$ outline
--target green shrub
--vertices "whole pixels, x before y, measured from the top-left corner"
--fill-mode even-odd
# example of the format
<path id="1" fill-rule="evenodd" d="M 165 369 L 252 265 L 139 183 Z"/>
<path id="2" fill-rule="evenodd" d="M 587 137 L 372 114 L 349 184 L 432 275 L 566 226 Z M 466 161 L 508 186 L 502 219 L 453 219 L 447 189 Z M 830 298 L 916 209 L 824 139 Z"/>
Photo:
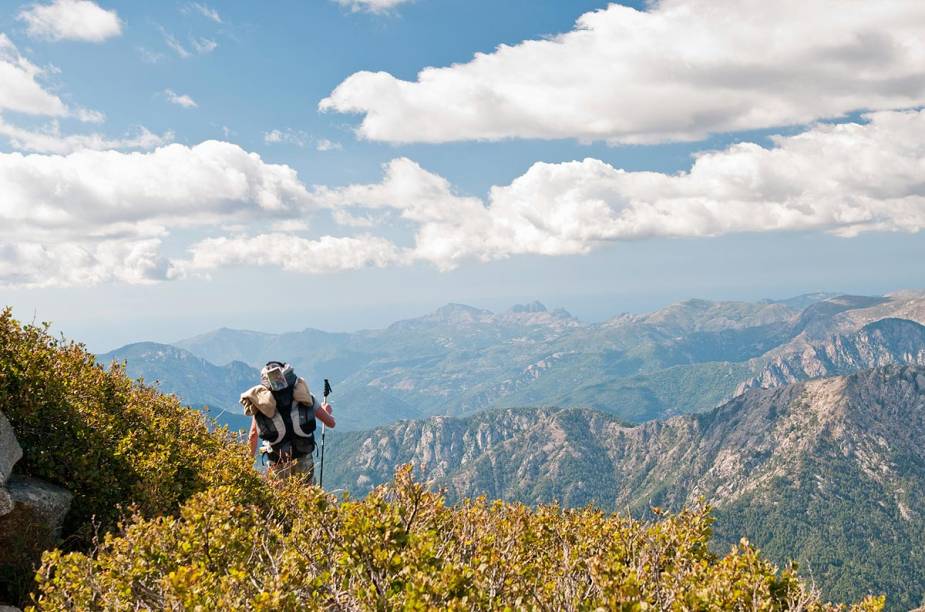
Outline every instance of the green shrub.
<path id="1" fill-rule="evenodd" d="M 452 507 L 413 479 L 408 467 L 400 469 L 393 483 L 379 488 L 361 501 L 339 500 L 317 488 L 288 482 L 275 487 L 265 504 L 243 504 L 232 487 L 217 487 L 189 499 L 178 517 L 132 518 L 117 535 L 107 535 L 93 554 L 49 552 L 39 573 L 36 608 L 52 610 L 183 609 L 298 610 L 308 608 L 359 609 L 453 609 L 788 610 L 844 610 L 822 602 L 800 582 L 791 567 L 780 572 L 744 541 L 722 558 L 709 552 L 710 516 L 706 506 L 647 523 L 591 509 L 565 510 L 555 506 L 529 507 L 481 499 Z M 851 609 L 880 610 L 883 600 L 869 598 Z"/>
<path id="2" fill-rule="evenodd" d="M 0 312 L 0 408 L 11 422 L 25 455 L 15 470 L 65 486 L 75 495 L 64 529 L 67 547 L 80 548 L 88 544 L 95 529 L 106 531 L 113 528 L 126 507 L 132 505 L 142 517 L 174 513 L 185 499 L 216 484 L 229 485 L 242 495 L 257 495 L 262 489 L 243 446 L 230 439 L 225 431 L 210 435 L 202 416 L 171 397 L 128 378 L 119 364 L 106 371 L 82 345 L 56 339 L 47 332 L 47 326 L 19 325 L 8 308 Z M 3 568 L 0 591 L 13 589 L 15 569 Z"/>

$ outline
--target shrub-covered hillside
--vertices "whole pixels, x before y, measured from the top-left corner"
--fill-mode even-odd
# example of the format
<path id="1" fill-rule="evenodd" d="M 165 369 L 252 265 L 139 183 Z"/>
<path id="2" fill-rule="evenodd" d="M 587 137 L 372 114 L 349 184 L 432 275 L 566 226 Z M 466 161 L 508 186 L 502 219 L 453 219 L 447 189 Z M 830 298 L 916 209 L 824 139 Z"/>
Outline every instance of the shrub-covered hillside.
<path id="1" fill-rule="evenodd" d="M 51 338 L 42 327 L 20 326 L 6 310 L 0 317 L 0 407 L 9 417 L 26 454 L 18 468 L 65 486 L 76 494 L 65 532 L 68 551 L 46 552 L 34 586 L 33 603 L 38 610 L 135 609 L 392 609 L 469 609 L 546 608 L 835 610 L 817 599 L 791 568 L 779 571 L 745 542 L 722 557 L 709 551 L 710 517 L 707 507 L 694 508 L 647 523 L 593 509 L 567 510 L 479 500 L 448 507 L 441 496 L 413 480 L 409 468 L 401 468 L 392 484 L 377 488 L 363 500 L 344 500 L 299 483 L 266 485 L 253 470 L 242 446 L 218 433 L 209 433 L 201 415 L 126 377 L 119 367 L 106 371 L 81 346 Z M 882 602 L 869 598 L 854 609 L 876 610 Z M 95 523 L 100 537 L 87 539 Z"/>
<path id="2" fill-rule="evenodd" d="M 105 530 L 115 525 L 121 506 L 133 505 L 143 517 L 174 512 L 188 496 L 217 484 L 230 485 L 243 492 L 253 490 L 259 481 L 242 449 L 220 433 L 210 434 L 202 417 L 181 404 L 174 396 L 161 394 L 154 389 L 129 379 L 118 364 L 109 369 L 95 363 L 94 357 L 82 345 L 51 337 L 44 326 L 20 325 L 7 310 L 0 312 L 0 406 L 11 422 L 25 454 L 18 470 L 62 485 L 75 494 L 65 527 L 65 536 L 87 536 L 92 521 Z"/>

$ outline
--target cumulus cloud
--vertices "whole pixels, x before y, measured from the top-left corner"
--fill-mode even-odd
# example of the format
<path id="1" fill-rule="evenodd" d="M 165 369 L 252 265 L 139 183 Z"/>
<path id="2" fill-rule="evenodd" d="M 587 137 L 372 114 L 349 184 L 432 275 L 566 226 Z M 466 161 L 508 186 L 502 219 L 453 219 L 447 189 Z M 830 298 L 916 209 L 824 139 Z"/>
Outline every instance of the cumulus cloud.
<path id="1" fill-rule="evenodd" d="M 64 241 L 81 236 L 142 236 L 161 235 L 166 229 L 235 222 L 257 218 L 273 220 L 300 214 L 312 206 L 311 196 L 293 170 L 287 166 L 264 163 L 259 156 L 230 143 L 207 141 L 192 147 L 172 143 L 148 153 L 83 150 L 66 155 L 25 155 L 18 153 L 0 154 L 0 192 L 5 196 L 0 202 L 0 239 L 13 239 L 21 235 L 47 235 Z"/>
<path id="2" fill-rule="evenodd" d="M 573 31 L 547 39 L 527 41 L 478 55 L 468 63 L 422 70 L 415 81 L 404 81 L 385 72 L 359 72 L 350 76 L 319 104 L 322 110 L 364 114 L 357 134 L 366 139 L 394 142 L 437 142 L 515 138 L 571 138 L 619 143 L 649 143 L 698 140 L 715 133 L 801 124 L 854 111 L 914 107 L 925 102 L 925 4 L 919 0 L 815 0 L 660 0 L 644 12 L 616 4 L 581 16 Z"/>
<path id="3" fill-rule="evenodd" d="M 183 94 L 178 94 L 170 89 L 166 89 L 163 93 L 168 102 L 186 108 L 197 108 L 198 104 L 189 95 Z"/>
<path id="4" fill-rule="evenodd" d="M 336 0 L 338 4 L 348 8 L 354 12 L 386 13 L 402 4 L 410 2 L 412 0 Z"/>
<path id="5" fill-rule="evenodd" d="M 0 283 L 33 286 L 87 284 L 110 281 L 141 282 L 167 278 L 171 267 L 158 253 L 161 240 L 179 228 L 214 227 L 230 223 L 253 223 L 269 226 L 275 221 L 301 218 L 315 206 L 310 193 L 289 166 L 264 163 L 259 156 L 230 143 L 208 141 L 192 147 L 172 143 L 148 153 L 83 150 L 66 155 L 0 153 L 0 249 Z"/>
<path id="6" fill-rule="evenodd" d="M 769 148 L 746 142 L 697 155 L 689 171 L 673 174 L 625 171 L 595 159 L 558 163 L 537 163 L 507 185 L 494 186 L 485 199 L 459 193 L 450 182 L 404 157 L 390 161 L 378 183 L 337 187 L 306 187 L 289 166 L 268 164 L 232 143 L 209 141 L 193 147 L 173 144 L 145 153 L 79 151 L 70 155 L 0 154 L 0 283 L 148 282 L 160 278 L 178 278 L 228 266 L 269 265 L 296 272 L 317 273 L 427 262 L 445 271 L 468 261 L 488 261 L 524 254 L 555 256 L 585 253 L 606 243 L 661 237 L 710 237 L 742 232 L 823 231 L 846 237 L 869 231 L 919 232 L 925 225 L 925 110 L 869 112 L 863 122 L 815 125 L 798 134 L 774 137 Z M 326 209 L 337 223 L 364 228 L 364 235 L 302 237 L 309 216 Z M 198 227 L 225 234 L 192 241 L 185 256 L 165 262 L 158 252 L 160 241 L 188 235 L 175 230 Z M 401 233 L 410 228 L 414 238 L 395 242 L 386 236 L 384 218 Z"/>
<path id="7" fill-rule="evenodd" d="M 190 247 L 190 259 L 173 263 L 172 274 L 181 276 L 189 273 L 229 266 L 272 265 L 289 271 L 311 274 L 323 274 L 369 267 L 383 267 L 407 262 L 407 256 L 392 242 L 384 238 L 368 235 L 356 237 L 342 237 L 324 236 L 319 239 L 312 240 L 288 234 L 273 233 L 253 236 L 223 237 L 204 240 Z"/>
<path id="8" fill-rule="evenodd" d="M 97 242 L 80 241 L 49 244 L 30 242 L 7 244 L 0 242 L 0 285 L 11 285 L 29 287 L 72 286 L 86 286 L 109 282 L 144 284 L 166 279 L 168 275 L 168 261 L 159 255 L 160 239 L 137 240 L 111 239 Z"/>
<path id="9" fill-rule="evenodd" d="M 54 121 L 41 130 L 29 130 L 8 123 L 0 115 L 0 136 L 5 136 L 13 147 L 22 151 L 65 154 L 84 149 L 102 150 L 113 149 L 139 149 L 148 150 L 173 142 L 174 132 L 168 131 L 160 135 L 151 132 L 142 126 L 120 138 L 110 138 L 98 133 L 65 135 L 61 133 L 58 123 Z"/>
<path id="10" fill-rule="evenodd" d="M 27 32 L 31 37 L 57 41 L 64 40 L 72 40 L 98 43 L 120 35 L 122 31 L 122 24 L 115 10 L 104 10 L 94 2 L 87 0 L 56 0 L 49 5 L 36 4 L 19 12 L 18 19 L 25 22 L 27 26 Z"/>
<path id="11" fill-rule="evenodd" d="M 392 208 L 417 226 L 413 257 L 449 269 L 468 259 L 491 260 L 518 254 L 566 255 L 584 253 L 606 242 L 661 237 L 708 237 L 740 232 L 820 230 L 848 237 L 868 230 L 920 232 L 925 226 L 925 111 L 869 113 L 867 123 L 819 124 L 798 135 L 774 138 L 774 146 L 767 149 L 749 142 L 698 155 L 690 171 L 672 175 L 654 172 L 627 172 L 595 159 L 556 164 L 538 163 L 508 185 L 492 187 L 488 201 L 456 194 L 448 182 L 404 157 L 390 162 L 380 183 L 316 191 L 319 202 L 330 207 Z"/>
<path id="12" fill-rule="evenodd" d="M 9 38 L 5 34 L 0 33 L 0 95 L 0 111 L 7 110 L 33 115 L 60 117 L 73 116 L 80 113 L 71 109 L 56 95 L 47 90 L 37 81 L 45 72 L 22 56 Z M 93 119 L 88 114 L 82 118 Z"/>

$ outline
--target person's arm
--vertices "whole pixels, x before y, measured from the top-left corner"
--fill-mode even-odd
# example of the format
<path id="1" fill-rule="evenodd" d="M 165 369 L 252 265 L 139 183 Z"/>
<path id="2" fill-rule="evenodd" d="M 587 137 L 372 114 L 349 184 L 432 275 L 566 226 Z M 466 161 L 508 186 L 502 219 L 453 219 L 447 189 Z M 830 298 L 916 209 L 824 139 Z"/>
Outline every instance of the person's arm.
<path id="1" fill-rule="evenodd" d="M 258 444 L 258 433 L 256 421 L 256 417 L 252 417 L 251 427 L 250 428 L 248 441 L 250 449 L 251 455 L 254 456 L 256 455 Z"/>
<path id="2" fill-rule="evenodd" d="M 315 417 L 323 422 L 327 427 L 334 428 L 335 426 L 335 421 L 332 415 L 333 409 L 329 403 L 318 404 L 316 399 L 315 401 Z"/>

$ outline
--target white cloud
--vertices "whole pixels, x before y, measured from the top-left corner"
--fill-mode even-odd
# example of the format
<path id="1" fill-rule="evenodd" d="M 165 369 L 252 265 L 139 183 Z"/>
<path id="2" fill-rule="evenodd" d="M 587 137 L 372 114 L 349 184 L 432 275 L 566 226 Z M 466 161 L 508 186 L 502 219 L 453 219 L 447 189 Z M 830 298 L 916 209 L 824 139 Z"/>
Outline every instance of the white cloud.
<path id="1" fill-rule="evenodd" d="M 197 12 L 204 17 L 220 24 L 224 22 L 217 10 L 205 4 L 196 2 L 192 2 L 182 9 L 185 14 L 193 11 Z"/>
<path id="2" fill-rule="evenodd" d="M 303 131 L 287 128 L 284 130 L 274 129 L 263 134 L 265 144 L 288 144 L 302 148 L 306 147 L 311 141 L 311 136 Z"/>
<path id="3" fill-rule="evenodd" d="M 218 43 L 214 40 L 202 37 L 198 38 L 189 38 L 189 44 L 192 49 L 186 46 L 167 30 L 162 27 L 160 29 L 166 45 L 171 49 L 182 59 L 188 59 L 196 54 L 203 55 L 210 53 L 218 47 Z"/>
<path id="4" fill-rule="evenodd" d="M 116 11 L 103 9 L 94 2 L 87 0 L 56 0 L 49 5 L 35 4 L 19 13 L 18 19 L 27 23 L 27 32 L 31 37 L 58 41 L 63 40 L 72 40 L 98 43 L 120 35 L 122 31 L 122 26 Z"/>
<path id="5" fill-rule="evenodd" d="M 191 39 L 191 43 L 196 52 L 201 55 L 210 53 L 218 47 L 218 43 L 212 39 L 204 38 L 200 38 L 196 39 Z"/>
<path id="6" fill-rule="evenodd" d="M 148 153 L 84 150 L 66 155 L 23 155 L 19 153 L 0 154 L 0 193 L 5 194 L 0 203 L 0 241 L 13 240 L 22 235 L 51 237 L 62 242 L 89 235 L 147 237 L 163 234 L 167 229 L 237 222 L 256 218 L 267 221 L 298 216 L 313 205 L 311 196 L 292 169 L 287 166 L 264 163 L 259 156 L 230 143 L 207 141 L 192 147 L 172 143 Z"/>
<path id="7" fill-rule="evenodd" d="M 374 13 L 386 13 L 402 4 L 410 2 L 412 0 L 336 0 L 340 5 L 348 8 L 354 12 L 358 12 L 362 11 Z"/>
<path id="8" fill-rule="evenodd" d="M 4 83 L 0 90 L 0 110 L 8 110 L 30 114 L 63 117 L 70 114 L 69 109 L 60 98 L 44 89 L 37 81 L 43 71 L 20 55 L 16 47 L 5 34 L 0 33 L 0 83 Z"/>
<path id="9" fill-rule="evenodd" d="M 302 219 L 286 219 L 271 223 L 271 229 L 275 232 L 298 232 L 307 231 L 310 227 L 306 221 Z M 246 228 L 238 229 L 239 233 L 246 230 Z"/>
<path id="10" fill-rule="evenodd" d="M 166 45 L 176 53 L 181 59 L 186 59 L 192 56 L 192 52 L 187 49 L 180 43 L 178 39 L 162 28 L 162 33 Z"/>
<path id="11" fill-rule="evenodd" d="M 858 110 L 910 107 L 925 104 L 925 3 L 920 0 L 813 0 L 661 0 L 643 12 L 618 4 L 580 16 L 574 31 L 551 38 L 501 46 L 492 53 L 479 53 L 469 63 L 421 70 L 416 81 L 403 81 L 385 72 L 359 72 L 350 76 L 319 104 L 322 110 L 365 114 L 357 132 L 363 138 L 393 142 L 441 142 L 478 139 L 533 138 L 572 138 L 623 143 L 647 143 L 701 139 L 712 133 L 801 124 Z"/>
<path id="12" fill-rule="evenodd" d="M 128 134 L 121 138 L 112 139 L 98 133 L 62 135 L 56 120 L 40 131 L 29 130 L 7 123 L 0 115 L 0 136 L 5 136 L 16 150 L 35 152 L 65 154 L 84 149 L 104 150 L 109 149 L 152 149 L 170 143 L 174 138 L 174 133 L 169 131 L 159 135 L 152 132 L 141 126 L 133 133 Z"/>
<path id="13" fill-rule="evenodd" d="M 12 111 L 31 115 L 57 117 L 72 117 L 84 122 L 100 123 L 106 118 L 100 112 L 78 107 L 72 108 L 65 104 L 60 98 L 43 87 L 38 81 L 47 71 L 36 66 L 19 53 L 18 49 L 5 34 L 0 33 L 0 94 L 0 111 Z"/>
<path id="14" fill-rule="evenodd" d="M 59 285 L 84 285 L 110 281 L 134 283 L 147 282 L 178 274 L 158 252 L 162 240 L 179 228 L 212 227 L 238 223 L 271 226 L 274 222 L 303 218 L 316 204 L 291 167 L 264 163 L 259 156 L 230 143 L 208 141 L 192 147 L 174 144 L 146 153 L 83 150 L 67 155 L 0 153 L 0 247 L 0 285 L 40 286 Z M 326 243 L 322 253 L 332 250 Z"/>
<path id="15" fill-rule="evenodd" d="M 328 139 L 320 139 L 315 143 L 315 147 L 317 151 L 324 152 L 336 150 L 341 150 L 342 146 L 340 143 L 332 141 Z"/>
<path id="16" fill-rule="evenodd" d="M 144 284 L 166 279 L 168 272 L 168 261 L 159 255 L 160 239 L 136 240 L 114 239 L 95 242 L 73 242 L 46 244 L 31 242 L 8 244 L 0 243 L 0 285 L 8 285 L 28 287 L 73 286 L 85 286 L 108 282 Z"/>
<path id="17" fill-rule="evenodd" d="M 274 233 L 248 237 L 242 236 L 229 238 L 223 237 L 204 240 L 190 247 L 190 259 L 173 263 L 173 274 L 180 276 L 195 272 L 230 266 L 272 265 L 289 271 L 311 274 L 325 274 L 370 267 L 383 267 L 405 263 L 408 257 L 394 244 L 383 238 L 368 235 L 356 237 L 343 237 L 323 236 L 315 241 L 288 234 Z"/>
<path id="18" fill-rule="evenodd" d="M 332 219 L 339 225 L 350 227 L 364 227 L 368 228 L 378 224 L 383 220 L 375 218 L 369 214 L 365 215 L 358 215 L 344 209 L 336 209 L 332 211 Z"/>
<path id="19" fill-rule="evenodd" d="M 197 108 L 198 104 L 190 96 L 185 94 L 181 95 L 170 89 L 166 89 L 163 93 L 169 103 L 181 106 L 185 108 Z"/>
<path id="20" fill-rule="evenodd" d="M 509 184 L 492 187 L 486 200 L 457 193 L 449 182 L 403 157 L 386 164 L 384 180 L 373 184 L 307 188 L 289 166 L 268 164 L 232 143 L 210 141 L 191 147 L 175 144 L 146 153 L 80 151 L 69 155 L 0 154 L 0 284 L 84 284 L 92 282 L 146 282 L 158 278 L 176 278 L 228 266 L 269 265 L 297 272 L 318 273 L 425 262 L 447 270 L 467 261 L 486 261 L 524 254 L 553 256 L 585 253 L 611 241 L 630 241 L 658 237 L 706 237 L 745 232 L 823 231 L 846 237 L 869 231 L 922 231 L 925 220 L 925 110 L 870 112 L 863 123 L 818 124 L 796 135 L 775 137 L 769 149 L 747 142 L 698 155 L 689 171 L 675 174 L 623 171 L 595 158 L 563 163 L 536 163 Z M 367 235 L 300 237 L 310 215 L 324 208 L 343 225 L 366 226 Z M 177 229 L 196 228 L 233 234 L 192 240 L 186 256 L 166 263 L 158 253 L 160 241 L 192 235 Z M 410 244 L 396 244 L 383 234 L 395 219 L 415 232 Z"/>
<path id="21" fill-rule="evenodd" d="M 310 146 L 314 147 L 317 151 L 324 152 L 342 149 L 342 144 L 326 139 L 313 139 L 311 135 L 303 131 L 290 128 L 283 129 L 274 129 L 263 133 L 263 139 L 266 144 L 287 144 L 301 148 L 305 148 Z"/>
<path id="22" fill-rule="evenodd" d="M 152 51 L 144 47 L 140 46 L 135 49 L 138 51 L 139 55 L 144 62 L 152 64 L 156 64 L 157 63 L 164 59 L 164 54 L 157 52 Z"/>
<path id="23" fill-rule="evenodd" d="M 557 164 L 537 163 L 507 186 L 492 187 L 488 203 L 456 194 L 447 181 L 403 157 L 389 163 L 382 183 L 318 190 L 315 197 L 328 207 L 393 208 L 417 226 L 414 257 L 448 269 L 467 259 L 490 260 L 518 254 L 562 255 L 584 253 L 605 242 L 661 237 L 705 237 L 741 232 L 820 230 L 848 237 L 868 230 L 920 232 L 925 226 L 925 111 L 870 113 L 867 124 L 818 125 L 796 136 L 776 137 L 770 150 L 748 142 L 698 156 L 689 172 L 672 175 L 650 172 L 626 172 L 594 159 Z"/>

